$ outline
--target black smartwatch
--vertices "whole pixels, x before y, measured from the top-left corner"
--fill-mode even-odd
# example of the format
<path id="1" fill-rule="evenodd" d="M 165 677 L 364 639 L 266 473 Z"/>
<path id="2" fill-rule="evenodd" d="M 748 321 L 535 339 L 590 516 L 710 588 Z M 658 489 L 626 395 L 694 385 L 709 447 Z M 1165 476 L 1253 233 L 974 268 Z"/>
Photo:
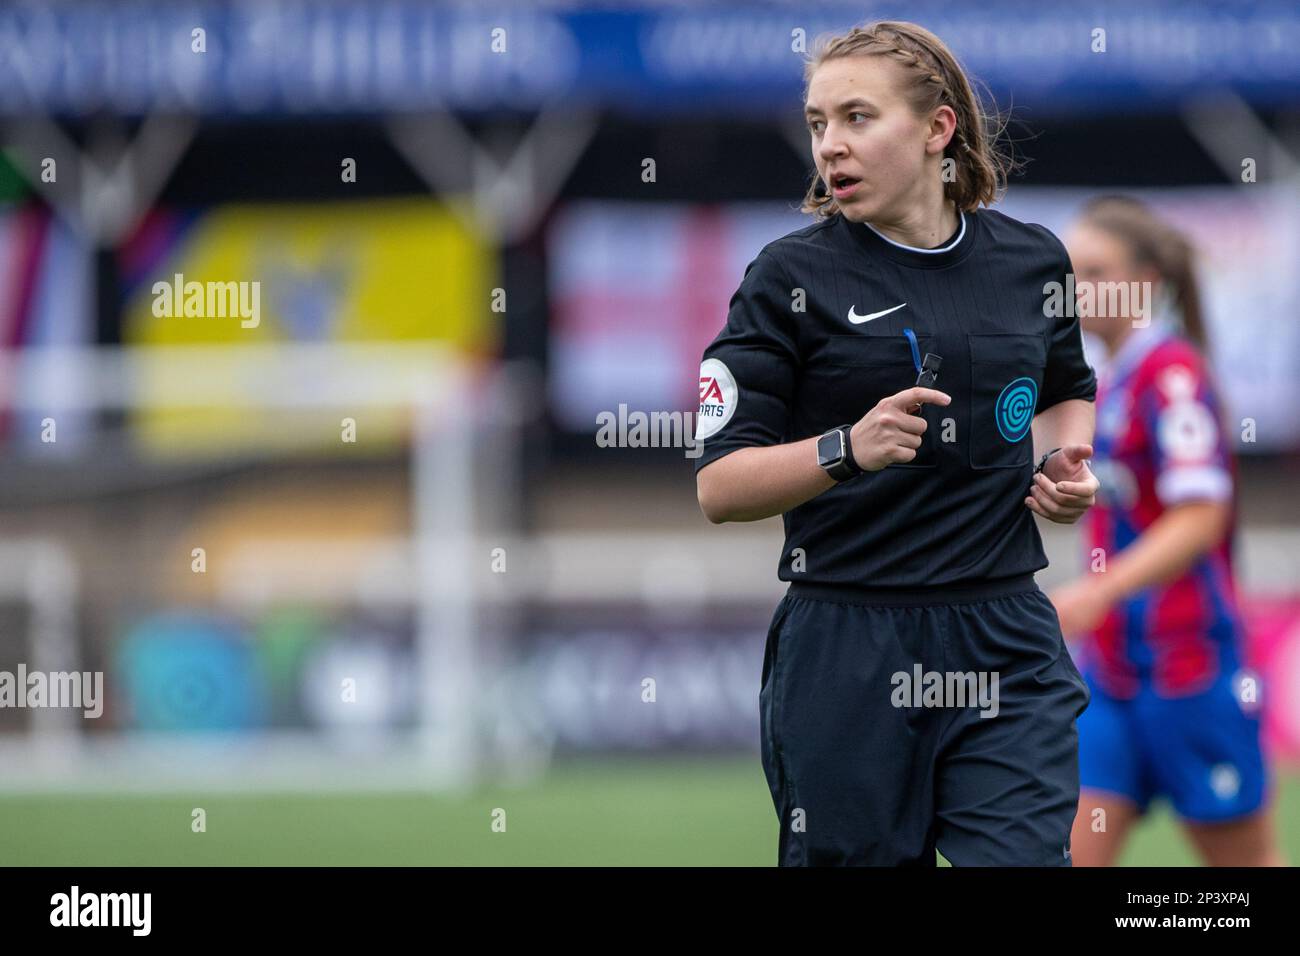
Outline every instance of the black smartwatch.
<path id="1" fill-rule="evenodd" d="M 865 472 L 854 460 L 850 440 L 851 425 L 841 425 L 826 432 L 818 439 L 817 446 L 818 463 L 836 482 L 841 482 Z"/>

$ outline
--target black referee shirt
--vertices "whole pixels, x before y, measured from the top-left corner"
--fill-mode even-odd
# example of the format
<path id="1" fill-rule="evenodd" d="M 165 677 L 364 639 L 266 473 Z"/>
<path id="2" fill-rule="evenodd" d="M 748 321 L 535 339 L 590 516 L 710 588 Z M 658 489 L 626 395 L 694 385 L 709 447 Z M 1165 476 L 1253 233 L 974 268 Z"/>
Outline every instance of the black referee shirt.
<path id="1" fill-rule="evenodd" d="M 920 355 L 931 351 L 943 358 L 936 387 L 952 397 L 950 406 L 923 406 L 929 425 L 916 459 L 851 479 L 784 513 L 785 541 L 778 576 L 784 581 L 903 588 L 972 583 L 1040 570 L 1048 565 L 1033 515 L 1024 504 L 1034 469 L 1031 417 L 1064 400 L 1095 399 L 1097 378 L 1085 360 L 1078 318 L 1047 315 L 1045 285 L 1064 282 L 1071 265 L 1062 243 L 1043 226 L 1021 223 L 994 210 L 963 213 L 957 233 L 938 250 L 919 250 L 893 243 L 867 226 L 837 215 L 771 242 L 751 262 L 730 304 L 726 325 L 704 352 L 696 436 L 703 446 L 695 471 L 739 448 L 795 442 L 862 418 L 880 399 L 914 385 L 917 373 L 914 349 L 904 330 L 912 330 Z"/>

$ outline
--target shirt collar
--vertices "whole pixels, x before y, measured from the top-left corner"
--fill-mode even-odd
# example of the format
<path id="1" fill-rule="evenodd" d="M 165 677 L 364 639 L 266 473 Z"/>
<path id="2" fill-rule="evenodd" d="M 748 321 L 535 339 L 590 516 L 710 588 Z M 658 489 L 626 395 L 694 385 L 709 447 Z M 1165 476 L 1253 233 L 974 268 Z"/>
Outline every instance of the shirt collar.
<path id="1" fill-rule="evenodd" d="M 838 217 L 854 241 L 872 253 L 902 265 L 922 269 L 942 269 L 962 261 L 970 254 L 977 242 L 980 230 L 980 218 L 977 212 L 966 213 L 958 210 L 959 225 L 956 231 L 942 246 L 932 249 L 925 249 L 906 245 L 890 239 L 865 222 L 853 222 L 845 219 L 841 213 Z"/>
<path id="2" fill-rule="evenodd" d="M 899 249 L 914 253 L 919 253 L 927 255 L 935 255 L 952 251 L 961 241 L 966 231 L 966 219 L 962 211 L 958 210 L 959 228 L 949 242 L 940 247 L 930 249 L 912 246 L 900 243 L 887 237 L 868 222 L 862 223 L 869 229 L 886 242 Z"/>

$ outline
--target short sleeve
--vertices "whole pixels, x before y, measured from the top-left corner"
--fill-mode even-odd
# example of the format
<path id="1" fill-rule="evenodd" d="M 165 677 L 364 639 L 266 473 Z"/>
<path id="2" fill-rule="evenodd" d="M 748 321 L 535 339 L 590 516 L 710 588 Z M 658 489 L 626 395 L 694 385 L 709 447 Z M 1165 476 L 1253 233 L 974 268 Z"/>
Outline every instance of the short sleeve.
<path id="1" fill-rule="evenodd" d="M 696 463 L 696 470 L 742 447 L 781 444 L 787 433 L 799 359 L 796 333 L 791 309 L 792 293 L 784 268 L 766 248 L 747 266 L 741 284 L 732 297 L 725 326 L 704 352 L 699 374 L 699 408 L 694 439 L 703 446 Z"/>
<path id="2" fill-rule="evenodd" d="M 1095 401 L 1097 388 L 1096 374 L 1085 358 L 1081 324 L 1073 301 L 1069 301 L 1061 316 L 1056 317 L 1051 331 L 1041 393 L 1036 410 L 1036 415 L 1061 402 L 1074 399 Z M 1072 290 L 1075 286 L 1068 279 L 1073 270 L 1067 251 L 1059 240 L 1045 229 L 1060 259 L 1060 267 L 1055 279 L 1062 289 Z"/>
<path id="3" fill-rule="evenodd" d="M 1155 493 L 1165 507 L 1191 500 L 1227 501 L 1233 496 L 1233 481 L 1226 438 L 1219 423 L 1218 404 L 1200 361 L 1186 357 L 1160 368 L 1138 398 L 1138 411 L 1143 417 L 1153 456 Z"/>

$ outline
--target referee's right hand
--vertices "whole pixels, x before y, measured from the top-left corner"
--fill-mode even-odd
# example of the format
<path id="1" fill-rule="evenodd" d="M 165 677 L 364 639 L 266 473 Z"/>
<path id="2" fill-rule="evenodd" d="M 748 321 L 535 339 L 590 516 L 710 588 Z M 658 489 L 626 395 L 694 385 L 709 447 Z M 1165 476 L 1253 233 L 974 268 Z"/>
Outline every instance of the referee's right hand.
<path id="1" fill-rule="evenodd" d="M 907 463 L 915 458 L 928 424 L 924 418 L 910 412 L 925 403 L 947 406 L 951 401 L 950 396 L 937 390 L 919 386 L 914 386 L 883 399 L 851 428 L 850 439 L 854 459 L 860 467 L 869 472 L 879 471 L 892 463 Z"/>

